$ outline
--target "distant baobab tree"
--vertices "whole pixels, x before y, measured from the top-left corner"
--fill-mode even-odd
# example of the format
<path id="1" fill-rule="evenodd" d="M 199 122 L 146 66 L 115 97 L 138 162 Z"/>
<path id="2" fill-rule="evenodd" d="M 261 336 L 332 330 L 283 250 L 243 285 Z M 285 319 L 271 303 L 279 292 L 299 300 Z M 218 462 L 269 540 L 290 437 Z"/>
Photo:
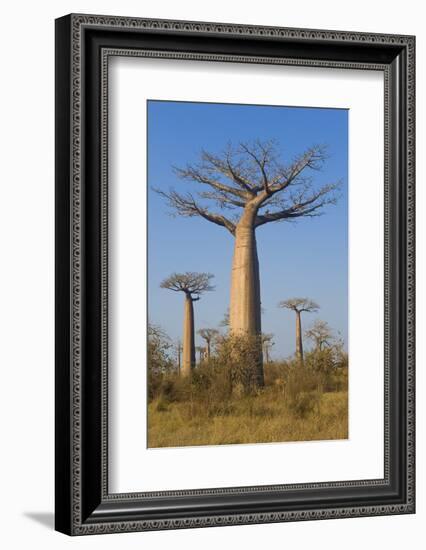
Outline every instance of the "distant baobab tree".
<path id="1" fill-rule="evenodd" d="M 179 375 L 181 372 L 181 358 L 182 348 L 182 344 L 180 340 L 177 340 L 176 345 L 177 362 L 178 370 Z"/>
<path id="2" fill-rule="evenodd" d="M 314 312 L 318 311 L 319 307 L 315 302 L 309 299 L 305 298 L 294 298 L 282 301 L 278 304 L 278 307 L 285 308 L 292 310 L 296 313 L 296 356 L 299 362 L 303 363 L 303 346 L 302 339 L 301 316 L 301 312 Z"/>
<path id="3" fill-rule="evenodd" d="M 263 333 L 262 336 L 262 341 L 263 355 L 267 363 L 271 362 L 270 361 L 270 351 L 273 345 L 274 345 L 273 338 L 274 335 L 269 333 Z"/>
<path id="4" fill-rule="evenodd" d="M 305 336 L 314 342 L 316 350 L 321 351 L 326 346 L 330 346 L 333 339 L 333 332 L 332 330 L 326 321 L 321 320 L 317 319 L 312 325 L 309 329 L 305 331 Z"/>
<path id="5" fill-rule="evenodd" d="M 199 359 L 198 361 L 200 365 L 203 361 L 205 357 L 206 350 L 204 346 L 196 346 L 196 348 L 195 348 L 199 355 Z"/>
<path id="6" fill-rule="evenodd" d="M 282 221 L 293 221 L 298 218 L 318 216 L 325 206 L 336 202 L 335 192 L 339 184 L 333 182 L 315 187 L 311 174 L 321 169 L 326 158 L 325 149 L 321 146 L 313 146 L 287 163 L 281 160 L 278 144 L 274 141 L 257 141 L 250 143 L 241 142 L 236 148 L 230 145 L 220 154 L 202 151 L 200 161 L 196 164 L 189 164 L 183 168 L 174 168 L 177 176 L 200 187 L 195 193 L 181 192 L 171 189 L 167 192 L 155 189 L 158 193 L 167 199 L 169 205 L 177 215 L 189 217 L 197 216 L 227 229 L 234 238 L 234 248 L 230 300 L 230 332 L 235 335 L 242 334 L 259 337 L 258 367 L 256 376 L 258 385 L 263 385 L 263 372 L 261 342 L 261 308 L 259 266 L 256 241 L 256 229 L 268 223 Z M 225 216 L 224 211 L 231 213 Z"/>
<path id="7" fill-rule="evenodd" d="M 182 376 L 188 376 L 195 365 L 194 315 L 193 302 L 198 301 L 203 292 L 215 290 L 210 282 L 214 275 L 207 273 L 201 273 L 187 272 L 185 273 L 174 273 L 164 280 L 162 282 L 160 286 L 163 288 L 179 292 L 184 292 L 185 298 L 183 336 L 182 367 L 181 372 Z"/>
<path id="8" fill-rule="evenodd" d="M 205 340 L 206 344 L 206 357 L 207 361 L 210 359 L 211 355 L 211 345 L 213 340 L 219 335 L 219 330 L 209 328 L 199 329 L 198 333 L 201 338 Z"/>

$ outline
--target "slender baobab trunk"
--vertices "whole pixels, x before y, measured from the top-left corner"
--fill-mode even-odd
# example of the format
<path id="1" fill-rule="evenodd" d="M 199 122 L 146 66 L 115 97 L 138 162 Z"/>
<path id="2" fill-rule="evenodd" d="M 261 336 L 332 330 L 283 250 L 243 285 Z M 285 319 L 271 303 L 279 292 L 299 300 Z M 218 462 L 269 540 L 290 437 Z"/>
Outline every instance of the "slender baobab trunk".
<path id="1" fill-rule="evenodd" d="M 259 266 L 255 233 L 254 221 L 256 214 L 256 208 L 247 205 L 244 213 L 236 227 L 231 282 L 230 315 L 230 332 L 234 334 L 245 334 L 259 337 L 259 352 L 257 374 L 257 382 L 261 387 L 264 383 L 262 359 L 262 348 L 260 340 L 261 330 L 261 311 Z"/>
<path id="2" fill-rule="evenodd" d="M 296 357 L 302 365 L 303 361 L 303 345 L 302 340 L 301 319 L 301 313 L 300 311 L 296 311 Z"/>
<path id="3" fill-rule="evenodd" d="M 181 352 L 182 350 L 181 345 L 179 342 L 177 347 L 178 359 L 178 370 L 179 376 L 181 373 Z"/>
<path id="4" fill-rule="evenodd" d="M 182 368 L 181 372 L 183 376 L 187 376 L 191 374 L 191 370 L 195 365 L 195 350 L 194 327 L 194 320 L 193 301 L 190 295 L 186 293 L 185 297 L 184 316 L 183 337 Z"/>
<path id="5" fill-rule="evenodd" d="M 207 340 L 206 343 L 206 358 L 208 362 L 210 360 L 211 350 L 211 344 L 210 340 Z"/>
<path id="6" fill-rule="evenodd" d="M 264 344 L 263 349 L 263 354 L 265 358 L 267 364 L 268 362 L 269 364 L 269 346 L 266 344 Z"/>
<path id="7" fill-rule="evenodd" d="M 201 364 L 203 362 L 204 350 L 201 346 L 199 350 L 199 363 Z"/>

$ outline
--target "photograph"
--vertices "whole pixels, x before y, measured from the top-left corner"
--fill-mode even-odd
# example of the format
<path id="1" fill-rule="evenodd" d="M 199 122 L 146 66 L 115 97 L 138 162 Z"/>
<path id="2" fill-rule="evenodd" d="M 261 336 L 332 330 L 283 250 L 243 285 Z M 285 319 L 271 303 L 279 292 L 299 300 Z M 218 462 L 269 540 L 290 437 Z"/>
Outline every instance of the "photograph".
<path id="1" fill-rule="evenodd" d="M 169 531 L 168 545 L 191 531 L 196 538 L 204 528 L 227 526 L 225 547 L 236 525 L 256 533 L 255 524 L 271 524 L 300 548 L 300 533 L 312 530 L 305 544 L 317 546 L 328 519 L 334 535 L 322 539 L 358 549 L 366 528 L 389 549 L 403 546 L 416 512 L 415 363 L 415 148 L 416 33 L 421 20 L 402 13 L 384 20 L 382 8 L 370 6 L 368 27 L 364 10 L 338 11 L 313 2 L 307 11 L 289 4 L 284 15 L 258 6 L 258 14 L 244 4 L 243 17 L 224 10 L 227 20 L 181 7 L 131 15 L 72 13 L 59 7 L 55 22 L 55 201 L 55 259 L 54 327 L 55 331 L 55 431 L 51 430 L 52 409 L 45 410 L 50 441 L 41 441 L 51 455 L 36 471 L 55 472 L 55 530 L 70 536 L 121 534 L 125 547 L 133 532 Z M 46 140 L 30 138 L 28 150 L 41 153 L 11 165 L 12 184 L 21 167 L 30 167 L 27 177 L 7 187 L 17 193 L 21 210 L 10 209 L 18 236 L 37 239 L 35 263 L 16 246 L 14 256 L 26 274 L 29 265 L 39 265 L 39 231 L 22 232 L 22 220 L 32 213 L 52 230 L 52 224 L 34 205 L 42 187 L 33 183 L 39 158 L 45 158 Z M 28 380 L 22 384 L 22 368 L 6 369 L 19 375 L 31 412 L 46 404 L 30 377 L 51 388 L 33 363 L 34 346 L 15 342 L 10 350 L 30 350 Z M 36 15 L 36 27 L 47 42 L 41 65 L 52 64 L 52 35 Z M 25 505 L 17 532 L 26 533 L 39 508 Z M 20 340 L 29 302 L 23 298 L 25 312 L 17 316 Z M 11 72 L 26 89 L 29 70 Z M 52 138 L 52 125 L 36 123 L 33 127 Z M 43 298 L 37 311 L 46 311 L 46 300 L 36 284 L 34 296 Z M 21 181 L 27 182 L 30 200 L 23 200 Z M 219 539 L 209 537 L 206 544 L 217 548 Z M 19 282 L 14 262 L 8 272 Z M 24 456 L 32 439 L 22 439 Z M 42 268 L 43 285 L 53 286 Z M 258 535 L 254 548 L 264 543 L 265 535 Z M 53 266 L 53 241 L 47 241 Z M 15 133 L 21 146 L 25 132 Z M 28 406 L 20 416 L 28 423 Z M 39 425 L 30 431 L 40 439 Z M 38 101 L 33 116 L 43 112 Z"/>
<path id="2" fill-rule="evenodd" d="M 147 447 L 152 448 L 342 440 L 349 438 L 348 402 L 349 398 L 348 257 L 348 109 L 328 107 L 215 103 L 148 99 L 147 104 L 147 363 L 140 365 L 147 377 Z"/>

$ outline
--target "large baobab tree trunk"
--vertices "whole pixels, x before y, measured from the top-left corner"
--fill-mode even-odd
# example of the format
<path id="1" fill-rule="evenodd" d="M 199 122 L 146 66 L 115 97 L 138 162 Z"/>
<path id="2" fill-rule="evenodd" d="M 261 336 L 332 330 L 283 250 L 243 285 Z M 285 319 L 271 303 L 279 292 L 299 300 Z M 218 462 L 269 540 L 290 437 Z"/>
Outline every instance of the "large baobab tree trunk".
<path id="1" fill-rule="evenodd" d="M 264 385 L 262 358 L 262 347 L 260 339 L 261 333 L 261 311 L 259 266 L 255 233 L 254 221 L 256 214 L 256 208 L 246 207 L 245 211 L 235 229 L 235 239 L 231 281 L 230 314 L 230 333 L 237 335 L 259 336 L 259 343 L 257 375 L 257 385 Z"/>
<path id="2" fill-rule="evenodd" d="M 192 369 L 195 365 L 195 355 L 194 320 L 193 301 L 190 295 L 186 294 L 185 298 L 184 313 L 183 340 L 182 363 L 182 368 L 181 372 L 183 376 L 190 376 Z"/>
<path id="3" fill-rule="evenodd" d="M 296 312 L 296 356 L 299 362 L 303 364 L 303 345 L 302 340 L 301 319 L 301 312 L 297 311 Z"/>
<path id="4" fill-rule="evenodd" d="M 243 333 L 251 335 L 257 335 L 261 333 L 260 309 L 260 291 L 259 270 L 254 222 L 255 212 L 246 211 L 237 225 L 235 231 L 235 239 L 231 283 L 230 316 L 230 329 L 234 334 Z"/>

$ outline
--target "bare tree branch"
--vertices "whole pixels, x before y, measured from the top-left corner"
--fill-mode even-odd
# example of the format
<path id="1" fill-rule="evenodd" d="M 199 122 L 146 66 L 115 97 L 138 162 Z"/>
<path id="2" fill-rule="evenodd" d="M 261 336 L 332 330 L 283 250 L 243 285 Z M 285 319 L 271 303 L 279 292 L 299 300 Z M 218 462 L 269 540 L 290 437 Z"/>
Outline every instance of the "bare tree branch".
<path id="1" fill-rule="evenodd" d="M 333 332 L 327 322 L 322 320 L 317 319 L 310 328 L 305 331 L 305 336 L 309 339 L 313 341 L 317 349 L 321 351 L 324 345 L 326 346 L 330 346 L 334 339 Z"/>
<path id="2" fill-rule="evenodd" d="M 324 186 L 304 200 L 301 200 L 302 196 L 301 194 L 297 201 L 293 195 L 292 200 L 292 204 L 290 207 L 279 210 L 257 215 L 255 222 L 255 226 L 258 227 L 270 222 L 301 217 L 311 217 L 318 216 L 322 214 L 321 210 L 324 206 L 337 204 L 337 196 L 333 195 L 332 192 L 338 190 L 340 183 L 335 184 L 328 184 Z"/>
<path id="3" fill-rule="evenodd" d="M 195 181 L 199 183 L 205 184 L 210 186 L 225 193 L 228 193 L 243 199 L 247 198 L 247 194 L 240 190 L 227 185 L 216 179 L 207 176 L 208 168 L 188 165 L 185 169 L 174 167 L 174 171 L 180 178 Z M 203 153 L 204 156 L 207 153 Z"/>
<path id="4" fill-rule="evenodd" d="M 200 216 L 211 222 L 226 228 L 233 234 L 235 230 L 235 225 L 228 219 L 224 216 L 209 211 L 204 207 L 195 201 L 194 197 L 189 193 L 185 195 L 180 195 L 172 189 L 169 193 L 160 190 L 156 190 L 157 193 L 166 198 L 170 206 L 179 214 L 186 217 Z"/>
<path id="5" fill-rule="evenodd" d="M 204 192 L 199 192 L 199 196 L 204 199 L 214 200 L 220 208 L 229 208 L 232 206 L 243 208 L 245 207 L 245 203 L 232 198 L 228 197 L 223 193 L 218 191 L 217 192 L 211 191 L 202 191 Z"/>
<path id="6" fill-rule="evenodd" d="M 269 194 L 269 179 L 266 171 L 266 167 L 268 163 L 269 155 L 271 151 L 271 145 L 267 143 L 264 147 L 260 142 L 256 142 L 257 147 L 253 148 L 244 143 L 241 144 L 242 150 L 246 152 L 253 160 L 259 169 L 262 177 L 263 185 L 264 190 Z M 258 154 L 260 150 L 261 154 Z"/>
<path id="7" fill-rule="evenodd" d="M 223 159 L 204 150 L 202 152 L 202 159 L 205 164 L 200 168 L 209 171 L 218 172 L 239 186 L 244 192 L 239 196 L 249 197 L 254 195 L 253 186 L 252 182 L 244 176 L 241 163 L 234 163 L 233 159 L 237 155 L 230 145 L 227 150 L 223 155 Z"/>

